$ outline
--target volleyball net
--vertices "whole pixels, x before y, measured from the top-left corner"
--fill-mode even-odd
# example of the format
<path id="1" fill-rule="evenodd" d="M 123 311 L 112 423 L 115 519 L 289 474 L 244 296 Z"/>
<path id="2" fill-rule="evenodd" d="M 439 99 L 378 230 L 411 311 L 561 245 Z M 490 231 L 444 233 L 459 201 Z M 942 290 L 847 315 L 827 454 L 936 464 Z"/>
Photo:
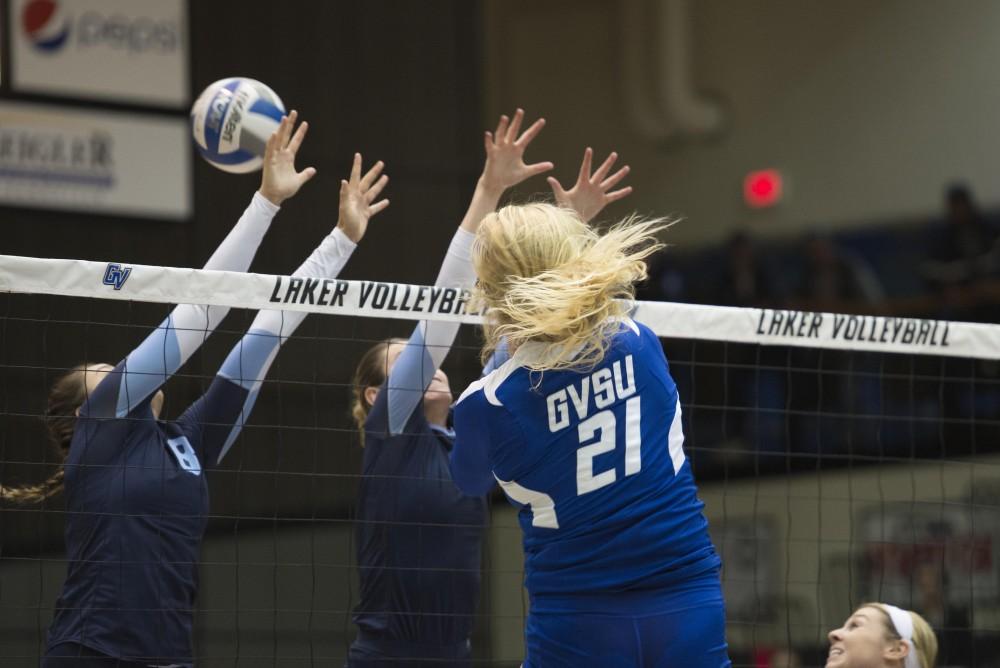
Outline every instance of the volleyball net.
<path id="1" fill-rule="evenodd" d="M 680 391 L 686 436 L 685 449 L 697 478 L 713 540 L 723 559 L 729 640 L 735 665 L 766 666 L 792 651 L 804 666 L 823 662 L 826 636 L 862 601 L 882 600 L 919 611 L 938 629 L 950 665 L 994 665 L 1000 640 L 1000 326 L 924 319 L 638 302 L 633 315 L 660 335 Z M 363 450 L 349 415 L 349 384 L 356 362 L 373 343 L 389 336 L 408 336 L 416 319 L 441 319 L 466 323 L 445 365 L 454 393 L 479 376 L 477 314 L 468 312 L 467 294 L 451 288 L 233 273 L 126 264 L 0 256 L 0 478 L 6 485 L 42 481 L 58 463 L 42 424 L 49 387 L 56 377 L 79 362 L 118 362 L 178 303 L 229 306 L 233 312 L 167 386 L 166 418 L 173 418 L 205 390 L 225 356 L 261 308 L 312 313 L 278 355 L 238 441 L 219 469 L 210 472 L 211 510 L 202 556 L 196 639 L 199 666 L 328 665 L 342 661 L 355 631 L 350 615 L 358 600 L 354 529 Z M 59 496 L 34 507 L 0 506 L 0 663 L 36 666 L 66 568 L 62 534 L 66 508 Z M 481 602 L 472 643 L 477 665 L 517 666 L 523 654 L 522 630 L 528 602 L 522 588 L 520 533 L 513 508 L 494 495 L 484 549 Z"/>

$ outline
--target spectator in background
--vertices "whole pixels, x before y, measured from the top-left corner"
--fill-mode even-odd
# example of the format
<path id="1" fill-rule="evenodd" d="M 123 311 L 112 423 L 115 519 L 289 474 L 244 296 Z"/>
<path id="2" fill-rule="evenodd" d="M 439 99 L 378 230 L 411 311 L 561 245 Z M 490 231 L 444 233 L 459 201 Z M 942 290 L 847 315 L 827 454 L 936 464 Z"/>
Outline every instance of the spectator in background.
<path id="1" fill-rule="evenodd" d="M 867 261 L 859 255 L 837 246 L 832 237 L 826 234 L 812 233 L 806 239 L 803 246 L 804 270 L 796 296 L 802 303 L 799 307 L 817 311 L 878 312 L 886 298 L 880 281 Z"/>
<path id="2" fill-rule="evenodd" d="M 778 298 L 780 292 L 777 280 L 767 264 L 760 259 L 754 241 L 746 231 L 737 231 L 729 239 L 725 248 L 725 256 L 717 282 L 710 299 L 711 303 L 722 305 L 745 307 L 769 305 Z"/>
<path id="3" fill-rule="evenodd" d="M 636 286 L 636 299 L 647 301 L 662 301 L 681 302 L 690 301 L 685 278 L 686 274 L 679 262 L 679 257 L 668 255 L 669 247 L 659 251 L 651 257 L 647 263 L 649 278 Z"/>
<path id="4" fill-rule="evenodd" d="M 998 264 L 997 251 L 998 231 L 981 213 L 970 190 L 965 185 L 953 185 L 947 189 L 945 200 L 946 209 L 945 226 L 933 237 L 928 260 L 924 266 L 924 273 L 931 284 L 940 287 L 967 283 L 980 277 L 995 274 Z"/>
<path id="5" fill-rule="evenodd" d="M 940 302 L 937 315 L 941 317 L 996 321 L 998 308 L 990 305 L 1000 301 L 1000 296 L 985 279 L 996 277 L 1000 266 L 1000 231 L 982 215 L 970 190 L 965 185 L 953 185 L 947 189 L 945 199 L 945 224 L 932 233 L 926 260 L 920 269 L 929 287 L 938 294 Z"/>
<path id="6" fill-rule="evenodd" d="M 803 664 L 802 660 L 798 652 L 794 649 L 787 647 L 774 647 L 759 650 L 754 658 L 754 668 L 802 668 Z"/>

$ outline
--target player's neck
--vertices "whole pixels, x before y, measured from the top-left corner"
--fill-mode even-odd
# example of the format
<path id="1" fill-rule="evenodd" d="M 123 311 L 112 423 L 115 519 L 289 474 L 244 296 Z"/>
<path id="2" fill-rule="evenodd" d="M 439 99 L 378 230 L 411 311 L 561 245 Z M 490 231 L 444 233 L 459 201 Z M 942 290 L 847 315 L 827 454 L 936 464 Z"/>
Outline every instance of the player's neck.
<path id="1" fill-rule="evenodd" d="M 437 403 L 424 402 L 424 408 L 425 418 L 429 424 L 447 428 L 447 420 L 450 408 L 448 405 L 436 405 Z"/>

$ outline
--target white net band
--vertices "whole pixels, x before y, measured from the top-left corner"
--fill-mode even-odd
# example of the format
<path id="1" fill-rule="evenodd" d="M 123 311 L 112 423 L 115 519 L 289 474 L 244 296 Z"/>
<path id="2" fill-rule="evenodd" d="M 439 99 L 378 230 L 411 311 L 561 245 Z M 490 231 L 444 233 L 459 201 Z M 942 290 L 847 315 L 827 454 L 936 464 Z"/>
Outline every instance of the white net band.
<path id="1" fill-rule="evenodd" d="M 48 259 L 0 255 L 0 291 L 164 303 L 185 303 L 249 309 L 276 309 L 346 316 L 359 316 L 414 320 L 442 320 L 474 324 L 482 323 L 482 316 L 467 311 L 468 294 L 460 289 L 369 281 L 297 278 L 283 276 L 64 259 Z M 861 351 L 888 352 L 986 359 L 1000 359 L 1000 325 L 885 316 L 851 315 L 776 309 L 743 308 L 637 301 L 633 317 L 651 328 L 659 337 Z"/>

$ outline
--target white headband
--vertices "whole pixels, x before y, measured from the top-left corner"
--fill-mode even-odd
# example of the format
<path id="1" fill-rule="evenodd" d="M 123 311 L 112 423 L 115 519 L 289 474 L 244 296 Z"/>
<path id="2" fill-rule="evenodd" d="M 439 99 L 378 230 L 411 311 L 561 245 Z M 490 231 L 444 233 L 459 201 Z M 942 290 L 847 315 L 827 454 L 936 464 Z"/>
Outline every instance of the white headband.
<path id="1" fill-rule="evenodd" d="M 904 668 L 920 668 L 920 664 L 913 641 L 913 621 L 909 612 L 892 605 L 886 604 L 882 604 L 883 609 L 887 612 L 894 627 L 896 632 L 908 646 L 909 651 L 904 660 Z"/>

